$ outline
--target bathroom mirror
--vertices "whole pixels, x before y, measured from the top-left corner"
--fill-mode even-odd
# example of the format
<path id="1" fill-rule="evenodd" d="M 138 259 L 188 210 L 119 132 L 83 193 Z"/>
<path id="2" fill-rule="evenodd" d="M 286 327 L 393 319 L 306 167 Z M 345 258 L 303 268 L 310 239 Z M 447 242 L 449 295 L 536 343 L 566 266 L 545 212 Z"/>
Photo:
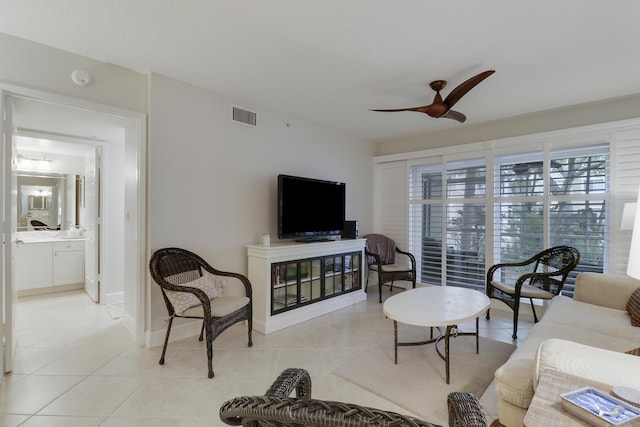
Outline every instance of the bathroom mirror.
<path id="1" fill-rule="evenodd" d="M 17 177 L 18 193 L 17 231 L 44 230 L 59 230 L 82 227 L 82 210 L 84 203 L 84 177 L 79 175 L 49 174 L 38 173 L 34 174 L 20 172 Z"/>

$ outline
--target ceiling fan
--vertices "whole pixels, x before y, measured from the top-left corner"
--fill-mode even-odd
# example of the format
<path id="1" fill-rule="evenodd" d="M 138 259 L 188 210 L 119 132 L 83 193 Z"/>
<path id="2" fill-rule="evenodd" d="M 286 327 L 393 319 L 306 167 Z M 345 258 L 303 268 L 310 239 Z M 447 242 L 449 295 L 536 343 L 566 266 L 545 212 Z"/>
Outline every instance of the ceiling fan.
<path id="1" fill-rule="evenodd" d="M 448 118 L 462 122 L 466 121 L 466 116 L 459 112 L 451 109 L 463 96 L 478 84 L 495 72 L 495 70 L 488 70 L 470 78 L 451 91 L 447 97 L 443 100 L 440 91 L 446 86 L 447 82 L 443 80 L 437 80 L 430 83 L 430 87 L 436 92 L 433 103 L 425 106 L 408 108 L 392 109 L 374 109 L 369 111 L 388 112 L 411 111 L 424 113 L 435 118 Z"/>

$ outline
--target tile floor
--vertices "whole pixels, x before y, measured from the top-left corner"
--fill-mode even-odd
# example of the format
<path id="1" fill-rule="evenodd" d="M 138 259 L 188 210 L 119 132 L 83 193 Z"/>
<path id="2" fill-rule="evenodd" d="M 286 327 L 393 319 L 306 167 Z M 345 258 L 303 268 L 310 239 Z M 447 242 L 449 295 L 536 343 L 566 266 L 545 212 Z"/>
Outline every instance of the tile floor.
<path id="1" fill-rule="evenodd" d="M 14 371 L 0 385 L 0 426 L 68 426 L 72 427 L 107 426 L 219 426 L 218 410 L 221 403 L 234 396 L 263 393 L 280 371 L 288 367 L 303 367 L 309 370 L 313 381 L 314 397 L 351 402 L 411 415 L 406 410 L 332 374 L 332 370 L 343 364 L 346 357 L 390 340 L 392 325 L 384 316 L 375 291 L 369 292 L 368 301 L 266 336 L 254 331 L 254 346 L 249 351 L 246 346 L 246 328 L 240 324 L 229 329 L 214 342 L 214 380 L 206 377 L 206 350 L 196 337 L 170 343 L 164 367 L 158 364 L 161 348 L 139 348 L 119 320 L 114 320 L 105 306 L 94 304 L 81 290 L 56 294 L 20 298 L 18 312 L 18 344 Z M 511 343 L 511 320 L 494 314 L 489 322 L 480 319 L 481 336 Z M 495 414 L 496 397 L 486 392 L 482 402 L 489 414 Z M 532 324 L 521 321 L 519 329 L 520 340 L 525 338 Z"/>

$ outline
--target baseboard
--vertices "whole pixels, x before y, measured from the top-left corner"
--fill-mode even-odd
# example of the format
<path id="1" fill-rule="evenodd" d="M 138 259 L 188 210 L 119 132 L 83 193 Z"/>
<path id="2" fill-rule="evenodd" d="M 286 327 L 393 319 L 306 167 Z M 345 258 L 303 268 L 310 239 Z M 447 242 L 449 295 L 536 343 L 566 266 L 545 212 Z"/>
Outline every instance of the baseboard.
<path id="1" fill-rule="evenodd" d="M 169 342 L 172 342 L 199 335 L 202 325 L 202 321 L 199 320 L 175 318 L 173 323 Z M 155 347 L 163 345 L 166 333 L 166 327 L 165 329 L 145 333 L 145 345 L 148 347 Z"/>
<path id="2" fill-rule="evenodd" d="M 123 303 L 124 301 L 124 292 L 122 291 L 120 292 L 112 293 L 104 295 L 104 299 L 103 303 L 108 305 L 109 304 L 114 304 Z"/>
<path id="3" fill-rule="evenodd" d="M 78 283 L 76 284 L 51 286 L 42 288 L 29 289 L 23 290 L 17 290 L 17 296 L 19 297 L 37 295 L 53 293 L 60 292 L 67 292 L 65 291 L 84 289 L 84 283 Z"/>
<path id="4" fill-rule="evenodd" d="M 136 333 L 135 332 L 135 323 L 134 318 L 129 315 L 126 311 L 124 311 L 122 316 L 120 319 L 121 322 L 134 337 L 135 337 Z"/>

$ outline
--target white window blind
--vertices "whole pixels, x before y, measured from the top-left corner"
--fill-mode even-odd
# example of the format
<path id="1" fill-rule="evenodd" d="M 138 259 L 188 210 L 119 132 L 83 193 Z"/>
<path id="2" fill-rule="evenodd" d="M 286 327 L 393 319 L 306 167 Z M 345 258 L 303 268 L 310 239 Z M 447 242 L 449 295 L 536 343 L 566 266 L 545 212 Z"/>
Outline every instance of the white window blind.
<path id="1" fill-rule="evenodd" d="M 582 271 L 603 272 L 606 252 L 605 239 L 607 228 L 607 203 L 608 199 L 609 145 L 601 145 L 549 151 L 549 156 L 542 152 L 495 159 L 498 194 L 494 203 L 495 220 L 494 231 L 495 263 L 521 261 L 530 257 L 547 247 L 565 245 L 575 247 L 581 253 L 581 261 L 565 283 L 563 293 L 572 295 L 576 275 Z"/>
<path id="2" fill-rule="evenodd" d="M 502 261 L 521 260 L 547 247 L 566 244 L 579 248 L 581 261 L 562 292 L 571 296 L 575 276 L 582 271 L 624 274 L 626 270 L 631 231 L 619 229 L 624 204 L 636 201 L 640 187 L 640 120 L 636 120 L 474 144 L 409 153 L 401 160 L 395 155 L 392 164 L 405 164 L 405 183 L 402 187 L 386 189 L 388 195 L 399 203 L 398 191 L 406 191 L 407 199 L 402 224 L 385 224 L 385 228 L 406 236 L 410 249 L 418 261 L 418 281 L 438 285 L 475 286 L 484 290 L 484 273 L 488 266 Z M 484 189 L 479 167 L 486 164 Z M 374 212 L 378 215 L 382 208 L 374 199 Z M 377 160 L 376 170 L 384 166 L 384 158 Z M 381 200 L 386 197 L 378 192 L 375 197 Z"/>
<path id="3" fill-rule="evenodd" d="M 417 165 L 412 167 L 410 173 L 410 192 L 411 214 L 410 229 L 411 247 L 420 260 L 419 265 L 419 278 L 421 282 L 439 285 L 443 284 L 484 289 L 485 254 L 485 207 L 486 185 L 486 165 L 483 158 L 461 161 L 450 161 L 445 164 Z"/>

